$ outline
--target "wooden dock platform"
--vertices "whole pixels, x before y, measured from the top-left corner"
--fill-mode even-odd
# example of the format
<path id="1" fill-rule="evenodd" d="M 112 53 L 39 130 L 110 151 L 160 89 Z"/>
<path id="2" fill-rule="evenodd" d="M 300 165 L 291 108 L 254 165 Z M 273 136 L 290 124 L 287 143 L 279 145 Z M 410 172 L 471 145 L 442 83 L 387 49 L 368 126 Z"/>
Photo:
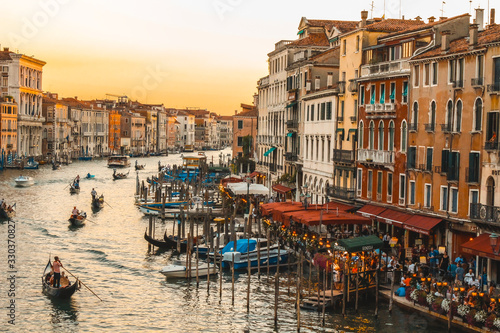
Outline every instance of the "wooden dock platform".
<path id="1" fill-rule="evenodd" d="M 301 301 L 300 307 L 303 309 L 321 311 L 323 307 L 323 303 L 325 303 L 325 308 L 329 308 L 334 306 L 338 302 L 342 303 L 344 295 L 343 291 L 335 289 L 331 290 L 320 291 L 319 299 L 317 294 L 313 296 L 305 298 Z M 375 289 L 375 284 L 374 286 L 358 288 L 358 293 L 365 292 L 370 289 Z M 355 297 L 356 289 L 350 289 L 351 299 Z"/>

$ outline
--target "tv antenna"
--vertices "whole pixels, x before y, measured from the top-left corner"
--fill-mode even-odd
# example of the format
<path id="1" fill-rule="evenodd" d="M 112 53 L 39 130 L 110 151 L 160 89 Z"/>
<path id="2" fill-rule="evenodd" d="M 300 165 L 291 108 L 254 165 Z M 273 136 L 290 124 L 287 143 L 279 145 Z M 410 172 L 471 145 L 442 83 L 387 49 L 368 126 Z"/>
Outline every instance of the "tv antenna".
<path id="1" fill-rule="evenodd" d="M 372 0 L 371 5 L 371 17 L 373 20 L 373 11 L 375 6 L 374 5 L 374 1 Z"/>
<path id="2" fill-rule="evenodd" d="M 441 17 L 444 17 L 444 6 L 446 3 L 447 2 L 443 1 L 442 2 Z"/>

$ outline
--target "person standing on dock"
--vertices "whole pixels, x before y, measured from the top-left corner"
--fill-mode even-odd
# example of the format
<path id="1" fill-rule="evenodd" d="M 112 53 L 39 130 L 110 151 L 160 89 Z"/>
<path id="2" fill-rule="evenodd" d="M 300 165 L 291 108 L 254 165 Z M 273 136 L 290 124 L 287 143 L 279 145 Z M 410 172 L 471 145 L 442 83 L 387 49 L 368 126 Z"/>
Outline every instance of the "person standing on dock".
<path id="1" fill-rule="evenodd" d="M 63 266 L 58 256 L 56 256 L 54 257 L 53 268 L 54 273 L 53 286 L 54 288 L 58 288 L 60 287 L 61 271 L 61 267 L 63 267 Z"/>

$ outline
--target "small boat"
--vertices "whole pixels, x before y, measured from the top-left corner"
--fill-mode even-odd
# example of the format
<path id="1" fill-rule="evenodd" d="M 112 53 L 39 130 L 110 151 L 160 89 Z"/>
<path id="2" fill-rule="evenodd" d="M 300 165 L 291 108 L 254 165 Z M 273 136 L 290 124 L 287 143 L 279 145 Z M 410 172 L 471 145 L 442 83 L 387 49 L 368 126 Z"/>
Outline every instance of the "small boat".
<path id="1" fill-rule="evenodd" d="M 85 222 L 87 216 L 85 212 L 80 212 L 78 216 L 76 217 L 75 218 L 72 214 L 68 220 L 71 224 L 73 226 L 82 226 L 86 223 Z"/>
<path id="2" fill-rule="evenodd" d="M 0 206 L 0 219 L 6 219 L 8 220 L 13 218 L 16 214 L 16 209 L 15 211 L 16 204 L 15 204 L 11 206 L 4 203 Z"/>
<path id="3" fill-rule="evenodd" d="M 34 183 L 34 179 L 32 178 L 33 177 L 20 175 L 20 176 L 15 179 L 16 185 L 16 186 L 21 187 L 28 187 L 33 185 Z"/>
<path id="4" fill-rule="evenodd" d="M 53 163 L 52 165 L 52 169 L 54 170 L 58 170 L 61 169 L 61 164 L 57 163 Z"/>
<path id="5" fill-rule="evenodd" d="M 165 243 L 169 245 L 171 249 L 177 249 L 177 236 L 173 236 L 171 235 L 167 236 L 165 232 L 164 239 Z M 180 239 L 180 251 L 182 252 L 186 252 L 188 243 L 188 240 L 184 238 L 185 239 Z"/>
<path id="6" fill-rule="evenodd" d="M 168 236 L 164 235 L 162 240 L 156 239 L 155 239 L 151 237 L 147 234 L 147 228 L 144 235 L 145 240 L 152 245 L 162 249 L 172 249 L 172 243 L 168 242 L 168 243 L 163 239 Z"/>
<path id="7" fill-rule="evenodd" d="M 83 161 L 90 161 L 94 158 L 91 156 L 80 156 L 78 159 L 78 160 Z"/>
<path id="8" fill-rule="evenodd" d="M 137 159 L 135 162 L 135 168 L 136 172 L 138 170 L 143 170 L 145 169 L 145 165 L 139 165 Z"/>
<path id="9" fill-rule="evenodd" d="M 125 174 L 126 173 L 116 173 L 116 169 L 115 168 L 113 175 L 113 179 L 116 180 L 128 178 L 127 177 L 130 171 Z"/>
<path id="10" fill-rule="evenodd" d="M 205 263 L 203 262 L 199 263 L 197 268 L 196 263 L 192 263 L 190 275 L 186 267 L 185 262 L 179 261 L 175 261 L 171 264 L 163 267 L 159 272 L 167 277 L 173 277 L 180 278 L 189 277 L 193 278 L 197 276 L 200 277 L 218 273 L 218 267 L 212 264 Z"/>
<path id="11" fill-rule="evenodd" d="M 71 184 L 69 190 L 70 190 L 70 194 L 78 194 L 80 191 L 80 187 L 78 183 L 75 182 Z"/>
<path id="12" fill-rule="evenodd" d="M 102 195 L 98 196 L 96 196 L 96 197 L 92 199 L 92 208 L 95 209 L 100 209 L 104 207 L 104 196 Z"/>
<path id="13" fill-rule="evenodd" d="M 30 158 L 26 164 L 25 166 L 24 164 L 24 169 L 39 169 L 39 163 L 37 162 L 32 158 Z"/>
<path id="14" fill-rule="evenodd" d="M 52 268 L 52 263 L 51 265 L 50 259 L 43 273 L 42 278 L 42 289 L 44 293 L 50 296 L 58 298 L 69 298 L 80 288 L 80 284 L 78 278 L 72 285 L 69 279 L 66 281 L 61 281 L 61 287 L 57 288 L 50 285 L 50 276 Z"/>
<path id="15" fill-rule="evenodd" d="M 89 172 L 85 177 L 85 179 L 91 179 L 95 178 L 95 175 L 91 175 Z"/>
<path id="16" fill-rule="evenodd" d="M 110 156 L 108 159 L 108 167 L 113 168 L 119 167 L 121 168 L 130 166 L 129 156 Z"/>

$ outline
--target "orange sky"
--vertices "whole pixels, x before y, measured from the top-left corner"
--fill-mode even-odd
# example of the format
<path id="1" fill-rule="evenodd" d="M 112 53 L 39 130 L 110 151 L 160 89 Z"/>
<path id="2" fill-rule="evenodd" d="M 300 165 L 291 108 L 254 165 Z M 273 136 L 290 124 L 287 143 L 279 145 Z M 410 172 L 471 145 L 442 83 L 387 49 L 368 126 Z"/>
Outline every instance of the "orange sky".
<path id="1" fill-rule="evenodd" d="M 0 15 L 0 45 L 48 62 L 44 68 L 43 89 L 65 97 L 76 96 L 82 99 L 105 98 L 105 93 L 125 95 L 145 103 L 163 103 L 168 107 L 198 107 L 222 114 L 232 114 L 243 103 L 252 103 L 258 79 L 267 75 L 267 54 L 274 49 L 274 44 L 282 39 L 295 39 L 301 17 L 329 19 L 358 20 L 362 9 L 369 8 L 370 1 L 360 1 L 348 6 L 339 7 L 337 1 L 315 1 L 310 3 L 294 0 L 285 1 L 241 0 L 188 0 L 184 1 L 162 0 L 83 1 L 69 0 L 24 0 L 4 3 Z M 440 16 L 441 1 L 422 0 L 418 2 L 387 0 L 385 17 L 399 17 L 399 3 L 403 4 L 402 14 L 408 18 Z M 470 3 L 464 0 L 445 5 L 445 15 L 451 16 L 468 12 Z M 376 0 L 373 16 L 382 16 L 384 0 Z M 486 8 L 487 0 L 476 1 L 472 5 Z M 500 1 L 491 0 L 491 7 Z"/>

